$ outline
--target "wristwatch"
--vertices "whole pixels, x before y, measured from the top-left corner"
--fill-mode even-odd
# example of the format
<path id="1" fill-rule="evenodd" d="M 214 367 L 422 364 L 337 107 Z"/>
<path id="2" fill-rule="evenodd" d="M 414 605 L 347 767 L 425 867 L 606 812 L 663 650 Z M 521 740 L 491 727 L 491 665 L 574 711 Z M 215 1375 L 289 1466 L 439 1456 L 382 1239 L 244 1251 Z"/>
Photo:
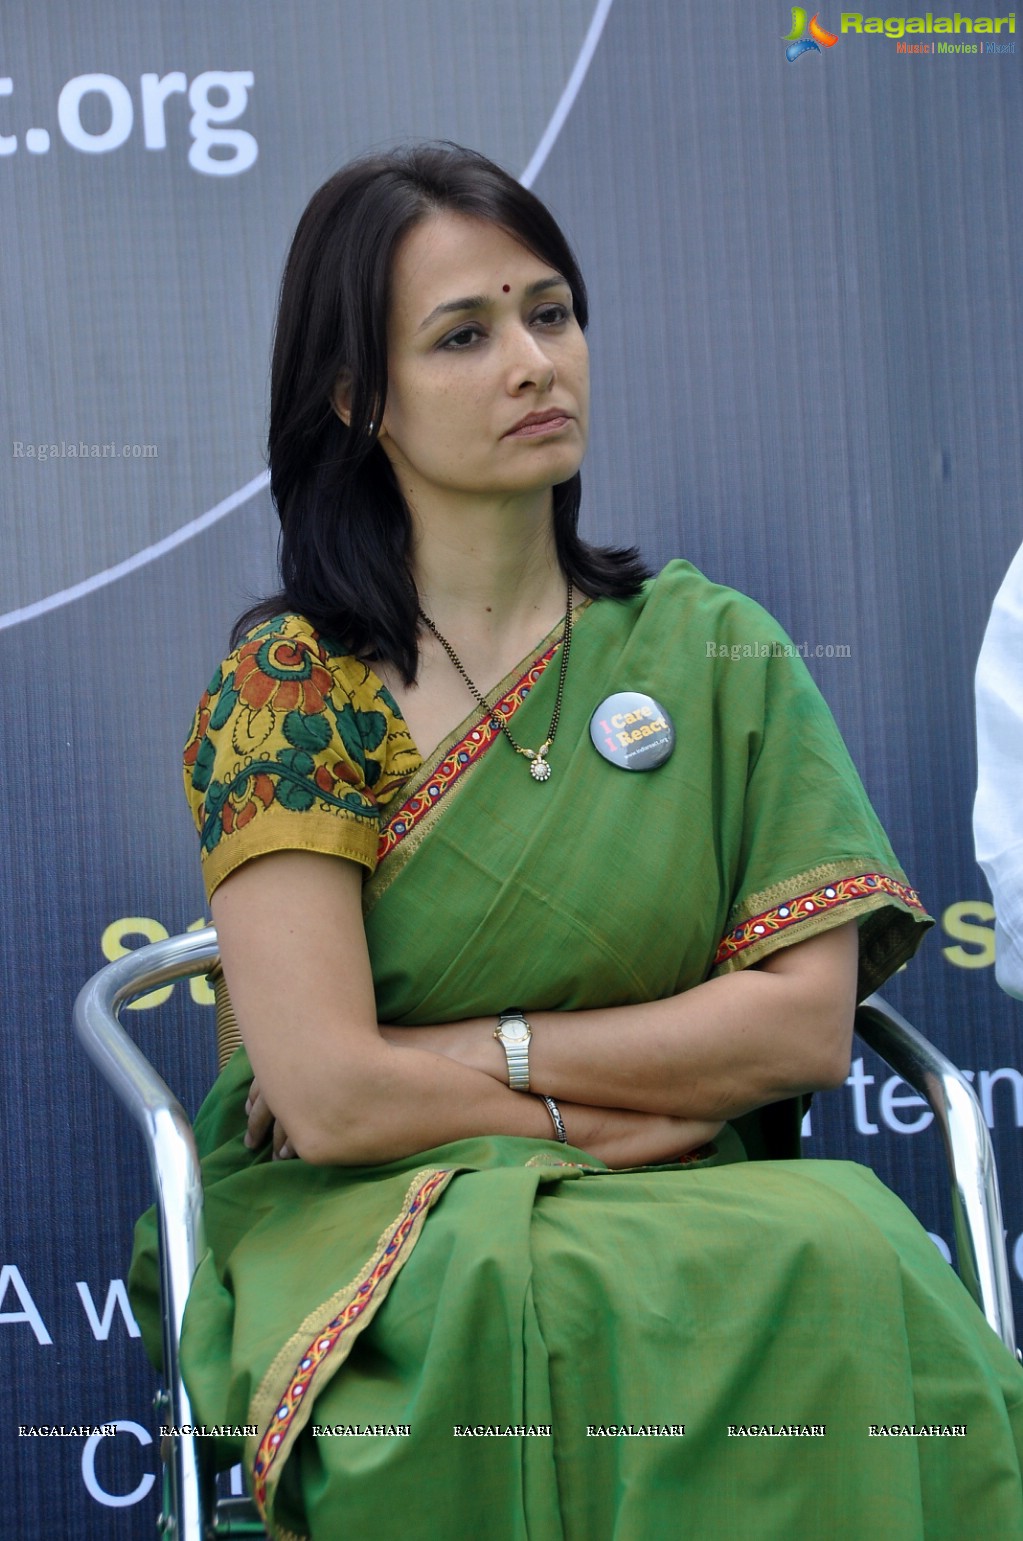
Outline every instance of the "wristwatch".
<path id="1" fill-rule="evenodd" d="M 531 1028 L 520 1008 L 509 1008 L 499 1015 L 498 1026 L 494 1031 L 494 1036 L 502 1045 L 506 1054 L 508 1069 L 508 1083 L 511 1090 L 529 1092 L 529 1044 L 531 1037 Z"/>

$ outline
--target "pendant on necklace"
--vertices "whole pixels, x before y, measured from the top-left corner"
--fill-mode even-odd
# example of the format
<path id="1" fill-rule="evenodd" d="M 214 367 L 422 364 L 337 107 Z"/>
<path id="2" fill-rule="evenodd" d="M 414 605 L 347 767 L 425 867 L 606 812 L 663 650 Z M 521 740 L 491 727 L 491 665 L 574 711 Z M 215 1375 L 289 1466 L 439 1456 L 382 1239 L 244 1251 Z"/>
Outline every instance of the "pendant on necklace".
<path id="1" fill-rule="evenodd" d="M 545 757 L 550 745 L 546 743 L 531 757 L 530 770 L 531 777 L 538 782 L 544 782 L 551 777 L 551 768 Z"/>

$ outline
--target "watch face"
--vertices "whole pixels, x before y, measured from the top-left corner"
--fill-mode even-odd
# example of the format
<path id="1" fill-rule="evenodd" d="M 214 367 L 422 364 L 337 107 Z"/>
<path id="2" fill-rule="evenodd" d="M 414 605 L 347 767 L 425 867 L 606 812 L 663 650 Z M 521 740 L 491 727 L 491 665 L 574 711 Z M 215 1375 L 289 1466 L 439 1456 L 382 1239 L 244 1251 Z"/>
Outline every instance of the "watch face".
<path id="1" fill-rule="evenodd" d="M 513 1020 L 502 1025 L 502 1037 L 513 1042 L 524 1042 L 529 1036 L 530 1031 L 527 1024 L 521 1020 Z"/>

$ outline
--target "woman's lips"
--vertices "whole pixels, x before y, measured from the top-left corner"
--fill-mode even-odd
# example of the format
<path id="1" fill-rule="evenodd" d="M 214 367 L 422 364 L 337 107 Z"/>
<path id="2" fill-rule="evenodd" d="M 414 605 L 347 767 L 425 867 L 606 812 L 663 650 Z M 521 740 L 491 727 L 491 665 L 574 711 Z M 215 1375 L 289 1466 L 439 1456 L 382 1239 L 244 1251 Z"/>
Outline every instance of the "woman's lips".
<path id="1" fill-rule="evenodd" d="M 571 423 L 572 419 L 568 412 L 552 411 L 539 414 L 530 414 L 515 427 L 506 433 L 504 437 L 537 437 L 547 433 L 558 431 Z"/>

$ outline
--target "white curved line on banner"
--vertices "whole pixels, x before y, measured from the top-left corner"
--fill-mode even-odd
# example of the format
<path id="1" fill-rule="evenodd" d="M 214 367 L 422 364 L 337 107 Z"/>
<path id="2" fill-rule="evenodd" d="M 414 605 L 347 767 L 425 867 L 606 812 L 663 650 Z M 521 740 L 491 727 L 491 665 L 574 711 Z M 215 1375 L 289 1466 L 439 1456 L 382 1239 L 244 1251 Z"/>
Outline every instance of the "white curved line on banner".
<path id="1" fill-rule="evenodd" d="M 52 609 L 74 601 L 161 557 L 209 527 L 257 494 L 269 481 L 269 473 L 264 471 L 203 514 L 188 522 L 169 535 L 118 563 L 80 582 L 40 600 L 0 616 L 0 629 L 31 620 Z"/>
<path id="2" fill-rule="evenodd" d="M 158 559 L 211 526 L 254 496 L 269 483 L 269 472 L 263 472 L 213 507 L 167 536 L 118 563 L 47 597 L 0 616 L 0 629 L 32 620 L 52 609 L 71 603 Z M 571 111 L 587 73 L 614 0 L 599 0 L 569 78 L 533 155 L 518 180 L 529 189 L 543 167 Z"/>
<path id="3" fill-rule="evenodd" d="M 599 0 L 573 69 L 546 129 L 529 163 L 519 178 L 520 184 L 530 189 L 543 166 L 572 108 L 587 73 L 614 0 Z"/>

